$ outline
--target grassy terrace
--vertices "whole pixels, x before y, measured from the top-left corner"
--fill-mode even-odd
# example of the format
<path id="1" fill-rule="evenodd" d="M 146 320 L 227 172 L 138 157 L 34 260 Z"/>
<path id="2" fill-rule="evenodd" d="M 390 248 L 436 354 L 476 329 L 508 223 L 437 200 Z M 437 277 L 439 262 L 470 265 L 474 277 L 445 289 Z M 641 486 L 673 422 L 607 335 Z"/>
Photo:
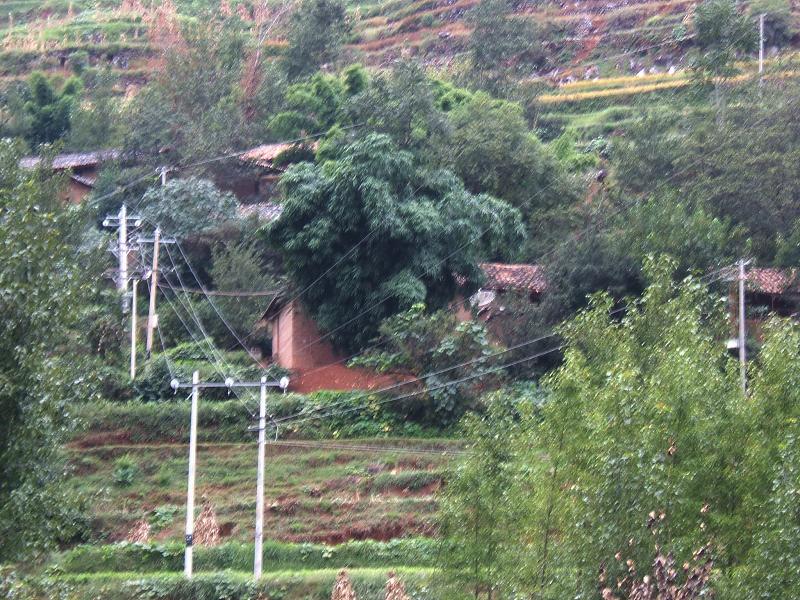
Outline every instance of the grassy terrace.
<path id="1" fill-rule="evenodd" d="M 265 535 L 272 540 L 336 543 L 352 539 L 390 539 L 404 535 L 433 535 L 437 505 L 433 494 L 441 484 L 443 473 L 451 459 L 447 454 L 416 455 L 396 450 L 378 451 L 333 450 L 294 446 L 269 446 L 267 455 Z M 182 540 L 185 494 L 186 446 L 182 444 L 110 444 L 86 448 L 71 445 L 69 452 L 73 472 L 69 485 L 91 498 L 89 509 L 93 540 L 103 542 L 124 540 L 137 520 L 147 520 L 151 526 L 151 541 Z M 251 537 L 255 498 L 255 444 L 203 443 L 198 448 L 197 503 L 209 502 L 216 513 L 223 540 L 249 541 Z M 407 440 L 381 440 L 368 442 L 395 447 Z M 364 443 L 336 441 L 347 445 Z"/>

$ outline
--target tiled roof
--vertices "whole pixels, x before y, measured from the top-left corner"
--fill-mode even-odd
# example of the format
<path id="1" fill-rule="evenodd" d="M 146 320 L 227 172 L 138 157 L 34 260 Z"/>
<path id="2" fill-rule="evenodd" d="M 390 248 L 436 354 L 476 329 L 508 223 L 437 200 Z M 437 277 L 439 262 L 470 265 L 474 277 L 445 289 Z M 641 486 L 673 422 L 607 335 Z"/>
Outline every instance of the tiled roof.
<path id="1" fill-rule="evenodd" d="M 794 269 L 764 268 L 751 268 L 746 271 L 747 286 L 750 290 L 767 294 L 781 294 L 791 291 L 798 291 L 800 281 L 798 281 L 798 271 Z"/>
<path id="2" fill-rule="evenodd" d="M 87 187 L 92 188 L 94 187 L 96 181 L 96 177 L 76 174 L 69 175 L 72 180 L 73 180 Z"/>
<path id="3" fill-rule="evenodd" d="M 272 202 L 259 202 L 261 203 L 243 204 L 239 204 L 237 211 L 239 216 L 245 218 L 251 216 L 255 216 L 261 221 L 271 222 L 279 218 L 283 210 L 283 205 Z"/>
<path id="4" fill-rule="evenodd" d="M 120 155 L 120 151 L 116 149 L 109 149 L 105 150 L 81 153 L 72 153 L 56 155 L 53 159 L 51 167 L 55 170 L 62 170 L 94 166 L 106 161 L 117 159 Z M 29 156 L 21 159 L 19 164 L 21 168 L 28 169 L 32 169 L 38 166 L 43 158 L 36 156 Z"/>
<path id="5" fill-rule="evenodd" d="M 540 265 L 522 264 L 483 263 L 479 264 L 486 277 L 486 282 L 482 289 L 499 290 L 513 289 L 518 290 L 525 290 L 532 293 L 541 293 L 546 289 L 546 283 L 544 270 Z"/>
<path id="6" fill-rule="evenodd" d="M 284 143 L 273 143 L 271 144 L 264 144 L 251 149 L 240 156 L 240 160 L 258 165 L 263 167 L 272 168 L 274 160 L 282 153 L 297 146 L 296 144 Z M 318 143 L 312 143 L 311 148 L 315 150 Z"/>

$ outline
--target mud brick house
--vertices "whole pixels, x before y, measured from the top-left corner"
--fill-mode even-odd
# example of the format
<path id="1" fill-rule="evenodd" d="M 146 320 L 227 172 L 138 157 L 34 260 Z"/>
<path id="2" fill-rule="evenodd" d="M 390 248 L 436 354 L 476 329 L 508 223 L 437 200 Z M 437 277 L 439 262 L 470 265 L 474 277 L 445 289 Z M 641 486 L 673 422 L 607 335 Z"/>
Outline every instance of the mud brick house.
<path id="1" fill-rule="evenodd" d="M 255 199 L 259 202 L 267 201 L 278 195 L 277 184 L 284 170 L 280 164 L 282 158 L 290 156 L 311 159 L 318 144 L 307 145 L 280 143 L 272 143 L 258 146 L 247 151 L 239 156 L 239 163 L 245 175 L 238 169 L 233 170 L 230 180 L 218 182 L 220 186 L 233 192 L 242 202 L 247 203 Z"/>
<path id="2" fill-rule="evenodd" d="M 532 303 L 537 303 L 546 289 L 546 282 L 544 270 L 540 265 L 522 264 L 484 263 L 480 265 L 485 277 L 485 281 L 481 288 L 465 302 L 461 299 L 457 299 L 456 314 L 460 320 L 468 320 L 476 317 L 485 322 L 489 322 L 506 315 L 507 309 L 504 300 L 512 295 Z"/>
<path id="3" fill-rule="evenodd" d="M 764 323 L 770 315 L 775 314 L 785 317 L 797 317 L 800 312 L 800 269 L 750 268 L 746 270 L 745 289 L 746 327 L 749 339 L 760 340 Z M 729 295 L 730 319 L 735 330 L 738 321 L 738 280 L 736 274 L 731 277 Z M 728 343 L 728 348 L 733 350 L 738 348 L 738 340 L 735 335 Z"/>
<path id="4" fill-rule="evenodd" d="M 93 189 L 100 169 L 104 163 L 119 159 L 121 152 L 115 149 L 76 153 L 59 154 L 52 159 L 51 167 L 54 172 L 67 174 L 69 178 L 67 188 L 62 194 L 62 200 L 74 204 L 80 203 Z M 42 162 L 42 157 L 31 156 L 20 159 L 20 167 L 24 169 L 36 169 Z"/>
<path id="5" fill-rule="evenodd" d="M 307 392 L 323 389 L 368 389 L 394 382 L 393 378 L 365 370 L 345 367 L 346 357 L 340 355 L 324 337 L 314 321 L 305 311 L 299 300 L 276 297 L 271 301 L 264 314 L 262 321 L 272 331 L 272 359 L 274 363 L 293 371 L 292 389 Z M 504 298 L 513 293 L 532 302 L 537 302 L 545 288 L 544 271 L 536 265 L 485 263 L 481 265 L 485 277 L 485 285 L 468 299 L 457 298 L 450 305 L 460 320 L 477 318 L 489 323 L 489 327 L 492 332 L 492 320 L 505 313 Z"/>

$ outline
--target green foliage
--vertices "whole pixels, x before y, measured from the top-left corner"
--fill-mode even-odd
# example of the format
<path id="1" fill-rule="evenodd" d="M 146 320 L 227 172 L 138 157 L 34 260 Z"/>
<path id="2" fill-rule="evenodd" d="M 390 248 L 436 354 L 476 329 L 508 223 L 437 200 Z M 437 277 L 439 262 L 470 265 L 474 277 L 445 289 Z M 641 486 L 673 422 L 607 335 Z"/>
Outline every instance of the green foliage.
<path id="1" fill-rule="evenodd" d="M 11 577 L 14 600 L 49 600 L 53 598 L 67 598 L 101 600 L 138 600 L 142 598 L 165 600 L 258 600 L 266 597 L 281 600 L 325 600 L 329 598 L 337 576 L 337 569 L 325 569 L 298 574 L 291 572 L 266 573 L 260 581 L 254 583 L 251 572 L 201 573 L 189 579 L 178 573 L 160 574 L 156 573 L 130 580 L 124 575 L 113 573 L 67 577 L 45 577 L 22 580 Z M 385 567 L 350 570 L 356 594 L 364 600 L 382 600 L 385 596 L 387 573 Z M 429 590 L 432 574 L 429 569 L 399 568 L 396 573 L 405 583 L 409 592 L 421 600 L 433 600 Z"/>
<path id="2" fill-rule="evenodd" d="M 731 108 L 722 122 L 709 121 L 707 110 L 690 111 L 679 119 L 661 117 L 654 113 L 629 127 L 624 137 L 615 141 L 612 156 L 616 167 L 612 172 L 615 180 L 629 196 L 652 195 L 659 198 L 665 189 L 665 198 L 679 198 L 686 207 L 687 214 L 703 212 L 707 217 L 729 224 L 733 235 L 730 244 L 740 254 L 748 250 L 745 241 L 749 237 L 751 252 L 765 263 L 774 261 L 782 239 L 782 264 L 788 264 L 792 259 L 790 240 L 800 215 L 800 173 L 795 167 L 799 155 L 797 141 L 800 137 L 800 113 L 797 109 L 798 88 L 796 82 L 773 85 L 767 80 L 760 89 L 741 91 L 736 101 L 742 108 Z M 710 242 L 717 237 L 719 228 L 708 221 Z M 752 135 L 752 122 L 759 122 L 759 135 Z M 683 261 L 681 253 L 673 249 Z"/>
<path id="3" fill-rule="evenodd" d="M 334 62 L 338 57 L 344 39 L 351 27 L 344 3 L 339 0 L 303 0 L 293 13 L 287 37 L 288 47 L 283 58 L 283 66 L 290 80 L 309 75 L 325 64 Z"/>
<path id="4" fill-rule="evenodd" d="M 378 72 L 364 91 L 350 99 L 344 108 L 351 123 L 364 123 L 362 136 L 377 132 L 387 134 L 401 148 L 432 159 L 431 153 L 433 141 L 447 131 L 445 121 L 436 107 L 437 86 L 427 75 L 422 65 L 414 61 L 401 60 L 395 64 L 391 70 Z"/>
<path id="5" fill-rule="evenodd" d="M 156 507 L 149 516 L 148 521 L 153 528 L 157 531 L 166 527 L 172 523 L 180 508 L 174 505 L 169 504 Z"/>
<path id="6" fill-rule="evenodd" d="M 385 542 L 369 541 L 353 541 L 337 545 L 329 545 L 305 543 L 297 544 L 265 540 L 263 551 L 264 565 L 268 572 L 277 571 L 343 567 L 432 566 L 437 544 L 436 540 L 421 538 L 403 538 Z M 105 546 L 87 545 L 78 546 L 54 558 L 54 565 L 62 572 L 70 574 L 110 572 L 136 572 L 181 571 L 183 566 L 183 547 L 177 544 L 155 545 L 124 543 Z M 195 564 L 198 571 L 219 571 L 223 570 L 246 571 L 252 567 L 253 544 L 226 543 L 215 547 L 196 547 Z"/>
<path id="7" fill-rule="evenodd" d="M 510 18 L 513 12 L 513 3 L 508 0 L 483 0 L 471 11 L 470 18 L 473 29 L 469 39 L 469 46 L 471 61 L 471 75 L 478 87 L 502 96 L 506 91 L 514 74 L 530 68 L 541 68 L 548 59 L 541 41 L 542 33 L 537 25 L 531 19 Z"/>
<path id="8" fill-rule="evenodd" d="M 284 424 L 280 429 L 280 437 L 313 439 L 398 436 L 421 437 L 431 433 L 441 434 L 443 429 L 408 421 L 402 412 L 393 410 L 393 403 L 381 403 L 385 398 L 372 394 L 349 392 L 322 391 L 307 395 L 268 394 L 268 413 L 275 418 L 297 416 L 297 422 Z M 157 442 L 188 442 L 189 404 L 170 392 L 169 401 L 156 402 L 130 401 L 123 403 L 103 401 L 84 402 L 73 407 L 72 411 L 83 432 L 111 432 L 119 430 L 122 423 L 132 443 Z M 199 413 L 199 439 L 203 441 L 232 442 L 251 442 L 253 434 L 247 430 L 252 423 L 251 416 L 237 399 L 228 399 L 223 389 L 213 401 L 201 402 Z M 242 400 L 252 408 L 257 406 L 257 399 L 245 396 Z M 335 406 L 334 414 L 324 419 L 311 418 L 330 411 Z M 208 389 L 202 396 L 207 400 L 214 398 Z"/>
<path id="9" fill-rule="evenodd" d="M 89 91 L 91 95 L 91 102 L 89 106 L 80 106 L 73 112 L 70 132 L 65 144 L 69 149 L 90 151 L 105 148 L 115 147 L 119 145 L 118 133 L 120 126 L 120 116 L 113 88 L 116 78 L 107 70 L 101 72 L 93 78 L 92 85 Z"/>
<path id="10" fill-rule="evenodd" d="M 83 520 L 71 513 L 75 503 L 62 489 L 63 461 L 59 446 L 73 423 L 68 403 L 88 393 L 82 357 L 83 346 L 75 339 L 76 318 L 90 291 L 74 251 L 64 240 L 70 240 L 74 232 L 73 214 L 60 206 L 55 194 L 64 181 L 43 171 L 23 171 L 17 166 L 21 155 L 19 144 L 0 142 L 0 245 L 3 249 L 3 260 L 0 267 L 0 415 L 0 517 L 0 562 L 32 553 L 59 539 L 67 539 L 76 534 Z"/>
<path id="11" fill-rule="evenodd" d="M 113 474 L 113 479 L 116 485 L 126 487 L 132 485 L 138 471 L 138 467 L 133 459 L 129 454 L 116 459 Z"/>
<path id="12" fill-rule="evenodd" d="M 695 10 L 693 22 L 695 38 L 699 51 L 695 68 L 708 77 L 726 77 L 733 74 L 733 62 L 739 52 L 750 52 L 757 46 L 757 31 L 749 17 L 739 13 L 736 3 L 732 0 L 704 0 Z"/>
<path id="13" fill-rule="evenodd" d="M 277 282 L 265 272 L 257 246 L 253 240 L 245 240 L 237 243 L 220 244 L 212 249 L 212 261 L 210 275 L 215 291 L 261 291 L 277 288 Z M 239 342 L 234 335 L 216 314 L 217 310 L 222 314 L 229 325 L 240 339 L 248 335 L 262 315 L 265 305 L 264 297 L 219 297 L 212 298 L 216 309 L 207 305 L 202 312 L 208 314 L 209 318 L 203 320 L 211 326 L 209 332 L 219 346 L 229 349 L 240 348 Z M 269 339 L 261 342 L 269 345 Z"/>
<path id="14" fill-rule="evenodd" d="M 360 93 L 366 89 L 369 84 L 369 76 L 367 70 L 360 64 L 356 63 L 345 68 L 342 74 L 344 89 L 347 96 L 353 96 Z"/>
<path id="15" fill-rule="evenodd" d="M 336 77 L 317 73 L 307 81 L 291 85 L 287 88 L 284 103 L 284 110 L 275 115 L 270 121 L 269 129 L 272 134 L 280 138 L 290 139 L 311 133 L 324 132 L 336 123 L 339 109 L 345 89 L 346 84 Z"/>
<path id="16" fill-rule="evenodd" d="M 216 347 L 211 338 L 203 338 L 198 341 L 181 343 L 155 355 L 145 363 L 133 385 L 138 398 L 144 402 L 168 401 L 175 398 L 175 392 L 170 386 L 171 379 L 176 378 L 183 382 L 190 381 L 193 372 L 196 370 L 222 377 L 218 364 L 221 360 L 225 365 L 224 377 L 231 377 L 238 381 L 258 380 L 262 376 L 277 380 L 288 372 L 276 365 L 271 365 L 265 369 L 256 365 L 250 355 L 242 351 L 238 352 L 223 351 Z M 209 389 L 204 392 L 204 398 L 215 400 L 225 399 L 230 395 L 227 389 Z"/>
<path id="17" fill-rule="evenodd" d="M 502 100 L 496 100 L 484 93 L 477 93 L 456 105 L 448 114 L 449 133 L 441 139 L 437 154 L 445 165 L 463 179 L 467 188 L 474 193 L 486 193 L 505 200 L 520 210 L 530 228 L 532 240 L 535 232 L 543 231 L 542 222 L 550 211 L 560 212 L 577 198 L 575 190 L 558 161 L 528 128 L 520 105 Z"/>
<path id="18" fill-rule="evenodd" d="M 571 172 L 581 173 L 593 168 L 596 168 L 598 163 L 598 157 L 594 154 L 590 152 L 582 152 L 577 149 L 578 137 L 577 132 L 573 129 L 566 129 L 563 134 L 556 139 L 548 146 L 553 154 L 566 169 Z"/>
<path id="19" fill-rule="evenodd" d="M 31 74 L 28 81 L 28 99 L 24 107 L 30 118 L 30 124 L 26 136 L 32 146 L 53 142 L 62 138 L 70 129 L 73 108 L 81 92 L 82 86 L 80 80 L 76 78 L 71 78 L 65 83 L 60 91 L 56 91 L 51 83 L 43 73 L 37 71 Z"/>
<path id="20" fill-rule="evenodd" d="M 221 191 L 210 181 L 192 177 L 184 179 L 175 179 L 168 181 L 166 185 L 147 190 L 140 201 L 138 211 L 148 221 L 161 227 L 165 235 L 185 238 L 218 227 L 225 222 L 236 218 L 237 201 L 231 193 Z"/>
<path id="21" fill-rule="evenodd" d="M 170 45 L 164 56 L 165 64 L 128 105 L 124 114 L 124 147 L 149 166 L 179 165 L 242 149 L 256 131 L 253 124 L 247 125 L 244 110 L 250 99 L 242 90 L 243 60 L 246 54 L 246 36 L 230 21 L 223 22 L 191 20 L 183 23 L 180 33 L 180 43 Z M 225 173 L 234 167 L 229 163 L 214 162 L 205 166 L 204 170 L 215 170 Z M 261 90 L 257 88 L 253 92 L 257 97 Z"/>
<path id="22" fill-rule="evenodd" d="M 448 309 L 426 314 L 424 303 L 413 306 L 407 311 L 388 318 L 379 328 L 378 346 L 383 350 L 373 351 L 353 360 L 352 364 L 369 366 L 383 372 L 400 371 L 410 372 L 418 377 L 430 373 L 447 372 L 424 377 L 423 382 L 428 391 L 403 402 L 397 409 L 419 421 L 448 425 L 460 418 L 466 410 L 477 407 L 479 394 L 493 383 L 488 377 L 481 378 L 477 384 L 473 381 L 458 383 L 460 379 L 485 372 L 495 366 L 496 361 L 487 356 L 498 351 L 489 342 L 485 325 L 474 321 L 458 322 L 453 311 Z M 465 362 L 471 362 L 467 366 L 454 369 L 450 368 Z M 484 361 L 472 362 L 481 357 L 488 357 Z M 401 391 L 408 393 L 410 388 Z"/>
<path id="23" fill-rule="evenodd" d="M 515 407 L 500 393 L 495 393 L 489 403 L 489 410 L 483 415 L 469 415 L 464 421 L 464 432 L 470 443 L 471 454 L 459 463 L 448 477 L 448 483 L 443 492 L 440 524 L 443 540 L 437 559 L 443 571 L 443 585 L 460 597 L 459 591 L 467 589 L 473 598 L 505 596 L 508 591 L 500 586 L 508 572 L 524 577 L 518 570 L 536 555 L 538 540 L 527 539 L 527 523 L 522 520 L 534 517 L 525 510 L 532 505 L 532 498 L 540 498 L 545 488 L 545 466 L 541 458 L 522 464 L 530 458 L 522 448 L 532 423 L 531 405 Z M 528 485 L 535 476 L 538 485 Z M 553 524 L 543 523 L 546 530 Z"/>
<path id="24" fill-rule="evenodd" d="M 477 263 L 481 258 L 507 256 L 522 237 L 519 213 L 505 203 L 485 195 L 476 196 L 467 192 L 456 178 L 447 172 L 427 172 L 416 166 L 410 153 L 399 151 L 386 136 L 372 134 L 344 148 L 339 157 L 319 165 L 303 164 L 292 166 L 280 181 L 285 196 L 283 214 L 267 231 L 269 241 L 282 256 L 287 273 L 296 287 L 306 289 L 303 300 L 323 331 L 329 331 L 331 340 L 343 347 L 353 349 L 363 346 L 375 335 L 380 321 L 421 301 L 438 308 L 453 298 L 459 288 L 454 274 L 460 274 L 473 283 L 481 276 Z"/>
<path id="25" fill-rule="evenodd" d="M 796 564 L 798 519 L 796 510 L 798 407 L 800 403 L 800 326 L 775 319 L 766 326 L 764 345 L 750 373 L 750 398 L 742 397 L 736 364 L 724 351 L 724 303 L 710 299 L 706 289 L 692 278 L 673 283 L 673 261 L 647 262 L 651 283 L 641 300 L 631 304 L 622 318 L 609 314 L 613 304 L 607 293 L 594 296 L 591 306 L 561 328 L 566 344 L 564 364 L 545 380 L 549 395 L 544 403 L 497 403 L 482 417 L 471 416 L 467 422 L 475 450 L 453 474 L 446 489 L 443 530 L 450 545 L 441 558 L 451 581 L 468 578 L 476 596 L 596 597 L 598 568 L 609 583 L 631 574 L 619 557 L 647 566 L 659 552 L 685 558 L 709 542 L 717 573 L 713 583 L 720 598 L 791 597 L 797 592 Z"/>
<path id="26" fill-rule="evenodd" d="M 764 28 L 765 46 L 783 47 L 789 43 L 796 31 L 793 22 L 790 3 L 786 0 L 754 0 L 748 4 L 749 14 L 754 18 L 764 13 Z"/>
<path id="27" fill-rule="evenodd" d="M 626 220 L 626 237 L 617 241 L 622 247 L 618 251 L 631 256 L 638 262 L 643 263 L 648 255 L 662 255 L 680 249 L 677 273 L 682 276 L 692 271 L 703 272 L 734 261 L 737 251 L 743 247 L 743 230 L 732 226 L 729 219 L 715 217 L 702 208 L 692 210 L 671 194 L 652 198 L 631 209 Z"/>

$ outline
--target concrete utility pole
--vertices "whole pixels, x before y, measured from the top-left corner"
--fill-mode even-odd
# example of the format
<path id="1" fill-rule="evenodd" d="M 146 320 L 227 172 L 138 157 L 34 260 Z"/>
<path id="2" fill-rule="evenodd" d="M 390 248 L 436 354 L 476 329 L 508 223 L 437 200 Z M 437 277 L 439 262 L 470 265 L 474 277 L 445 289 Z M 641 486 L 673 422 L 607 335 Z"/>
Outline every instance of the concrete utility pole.
<path id="1" fill-rule="evenodd" d="M 123 313 L 127 313 L 129 309 L 128 284 L 129 273 L 128 270 L 128 261 L 129 247 L 128 243 L 129 223 L 134 227 L 139 227 L 141 224 L 141 218 L 137 216 L 129 216 L 127 213 L 127 207 L 123 204 L 116 216 L 108 215 L 103 222 L 103 227 L 113 228 L 117 228 L 118 232 L 117 249 L 114 251 L 118 258 L 119 265 L 116 277 L 117 288 L 120 292 L 122 296 L 122 309 Z"/>
<path id="2" fill-rule="evenodd" d="M 187 578 L 191 578 L 193 570 L 193 554 L 194 512 L 196 457 L 199 390 L 199 371 L 194 371 L 192 379 L 191 413 L 190 420 L 190 437 L 186 517 L 185 534 L 185 556 L 184 573 Z"/>
<path id="3" fill-rule="evenodd" d="M 746 334 L 745 311 L 745 283 L 746 279 L 745 266 L 746 262 L 742 258 L 739 262 L 738 289 L 739 311 L 739 336 L 738 341 L 740 368 L 741 385 L 743 394 L 746 393 L 747 388 L 746 369 Z"/>
<path id="4" fill-rule="evenodd" d="M 153 252 L 151 272 L 150 291 L 146 344 L 146 358 L 149 359 L 151 355 L 153 343 L 153 335 L 156 322 L 156 303 L 158 279 L 158 265 L 160 245 L 160 236 L 161 232 L 160 227 L 156 227 L 153 240 Z"/>
<path id="5" fill-rule="evenodd" d="M 256 519 L 254 573 L 256 579 L 261 576 L 262 564 L 264 485 L 266 430 L 266 391 L 268 387 L 277 387 L 285 390 L 289 383 L 288 378 L 284 377 L 279 382 L 269 381 L 263 376 L 259 382 L 236 382 L 228 377 L 224 383 L 199 381 L 199 372 L 195 371 L 191 383 L 182 383 L 175 378 L 169 383 L 173 390 L 192 387 L 192 402 L 190 428 L 189 472 L 188 479 L 186 525 L 186 540 L 184 573 L 187 578 L 192 576 L 192 559 L 194 516 L 195 471 L 197 426 L 197 407 L 200 388 L 226 388 L 230 390 L 234 388 L 260 388 L 260 399 L 258 433 L 258 465 L 256 499 Z"/>
<path id="6" fill-rule="evenodd" d="M 264 485 L 266 425 L 266 395 L 267 381 L 266 377 L 261 377 L 258 435 L 257 481 L 256 500 L 255 538 L 254 543 L 254 579 L 258 580 L 262 576 L 263 540 Z"/>
<path id="7" fill-rule="evenodd" d="M 131 322 L 131 336 L 130 359 L 130 376 L 131 380 L 135 380 L 136 372 L 136 351 L 137 329 L 137 292 L 139 280 L 135 278 L 132 283 L 132 299 Z"/>
<path id="8" fill-rule="evenodd" d="M 759 17 L 759 72 L 759 84 L 763 83 L 762 74 L 763 76 L 764 49 L 764 27 L 765 15 L 763 12 Z"/>

